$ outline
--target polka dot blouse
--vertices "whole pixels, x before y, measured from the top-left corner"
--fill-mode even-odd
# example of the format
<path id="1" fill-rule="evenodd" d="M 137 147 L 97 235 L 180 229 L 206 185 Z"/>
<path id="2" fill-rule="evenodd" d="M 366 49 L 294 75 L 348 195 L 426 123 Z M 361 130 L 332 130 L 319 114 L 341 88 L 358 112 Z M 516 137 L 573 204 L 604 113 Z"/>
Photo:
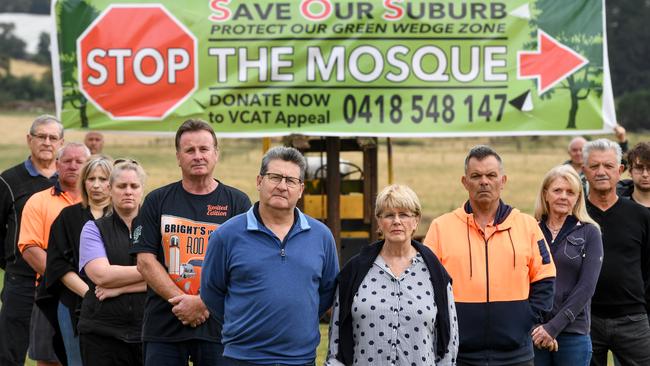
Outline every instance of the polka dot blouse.
<path id="1" fill-rule="evenodd" d="M 351 310 L 354 347 L 354 365 L 394 365 L 398 366 L 455 365 L 458 347 L 458 328 L 451 284 L 447 288 L 449 301 L 450 331 L 449 351 L 443 359 L 436 359 L 435 352 L 435 320 L 437 312 L 429 272 L 419 252 L 412 260 L 411 265 L 398 278 L 394 275 L 381 256 L 377 256 L 373 266 L 368 272 L 354 297 Z M 330 326 L 329 348 L 326 366 L 338 366 L 343 365 L 335 358 L 338 352 L 339 332 L 338 322 L 339 314 L 338 289 Z"/>

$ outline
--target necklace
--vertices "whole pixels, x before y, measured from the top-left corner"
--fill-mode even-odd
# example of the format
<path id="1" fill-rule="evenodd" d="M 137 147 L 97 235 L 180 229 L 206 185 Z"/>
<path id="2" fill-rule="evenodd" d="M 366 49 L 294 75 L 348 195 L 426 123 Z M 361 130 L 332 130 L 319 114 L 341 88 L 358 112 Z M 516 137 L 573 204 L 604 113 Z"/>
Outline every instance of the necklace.
<path id="1" fill-rule="evenodd" d="M 560 231 L 562 227 L 561 225 L 559 228 L 555 228 L 551 227 L 547 222 L 547 227 L 551 232 L 554 236 L 558 234 Z"/>

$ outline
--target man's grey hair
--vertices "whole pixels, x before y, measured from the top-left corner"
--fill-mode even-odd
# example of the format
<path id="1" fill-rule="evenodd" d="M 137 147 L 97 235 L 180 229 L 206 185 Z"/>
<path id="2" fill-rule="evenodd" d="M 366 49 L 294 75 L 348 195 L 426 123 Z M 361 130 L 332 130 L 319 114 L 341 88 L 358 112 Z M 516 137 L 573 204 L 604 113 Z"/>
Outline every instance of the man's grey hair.
<path id="1" fill-rule="evenodd" d="M 56 154 L 56 158 L 58 161 L 65 152 L 66 151 L 71 148 L 82 148 L 85 152 L 86 157 L 88 157 L 92 154 L 88 148 L 85 144 L 76 142 L 70 142 L 63 146 L 63 147 L 59 148 Z"/>
<path id="2" fill-rule="evenodd" d="M 305 157 L 296 149 L 292 147 L 276 146 L 267 151 L 262 160 L 260 171 L 260 175 L 262 176 L 266 174 L 268 170 L 268 166 L 271 161 L 276 160 L 280 160 L 290 162 L 296 164 L 300 169 L 300 179 L 303 180 L 305 176 L 305 173 L 307 165 Z"/>
<path id="3" fill-rule="evenodd" d="M 608 139 L 602 138 L 586 143 L 583 148 L 583 157 L 584 165 L 586 166 L 589 156 L 592 151 L 608 151 L 613 150 L 616 154 L 617 164 L 621 165 L 622 157 L 622 150 L 620 146 L 616 143 Z"/>
<path id="4" fill-rule="evenodd" d="M 490 147 L 486 145 L 477 145 L 472 147 L 469 152 L 465 159 L 464 165 L 465 173 L 466 175 L 468 171 L 468 167 L 470 159 L 474 158 L 480 161 L 490 156 L 495 157 L 499 164 L 499 170 L 502 175 L 504 170 L 502 159 L 496 151 Z"/>
<path id="5" fill-rule="evenodd" d="M 59 130 L 59 137 L 62 138 L 64 137 L 64 127 L 60 121 L 55 117 L 51 115 L 44 114 L 38 117 L 33 121 L 29 131 L 30 135 L 36 135 L 36 130 L 39 126 L 52 123 L 56 124 Z"/>

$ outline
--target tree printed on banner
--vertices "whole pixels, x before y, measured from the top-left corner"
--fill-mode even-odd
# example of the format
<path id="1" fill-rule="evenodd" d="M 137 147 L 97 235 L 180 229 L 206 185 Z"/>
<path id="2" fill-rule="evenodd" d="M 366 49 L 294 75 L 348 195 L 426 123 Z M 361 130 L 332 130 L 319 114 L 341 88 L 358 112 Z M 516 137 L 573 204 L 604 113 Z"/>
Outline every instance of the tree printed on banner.
<path id="1" fill-rule="evenodd" d="M 99 11 L 82 0 L 72 0 L 74 1 L 57 2 L 56 15 L 59 19 L 57 23 L 59 38 L 59 43 L 60 65 L 62 85 L 63 105 L 68 104 L 78 111 L 81 122 L 81 128 L 89 128 L 89 120 L 87 114 L 87 108 L 88 102 L 84 95 L 80 92 L 78 82 L 76 76 L 78 71 L 76 51 L 76 37 L 64 36 L 67 34 L 81 34 L 92 22 L 99 15 Z M 67 9 L 60 9 L 63 7 Z"/>
<path id="2" fill-rule="evenodd" d="M 551 99 L 558 90 L 568 90 L 570 99 L 570 107 L 568 112 L 566 129 L 577 129 L 576 119 L 581 101 L 586 100 L 593 91 L 600 99 L 603 91 L 602 81 L 603 73 L 603 30 L 601 26 L 602 3 L 598 1 L 580 2 L 562 2 L 554 0 L 536 0 L 535 5 L 535 16 L 531 19 L 530 24 L 534 32 L 531 36 L 536 39 L 537 30 L 541 29 L 563 44 L 586 58 L 589 62 L 552 89 L 541 95 L 541 99 Z M 536 41 L 525 46 L 534 46 Z"/>

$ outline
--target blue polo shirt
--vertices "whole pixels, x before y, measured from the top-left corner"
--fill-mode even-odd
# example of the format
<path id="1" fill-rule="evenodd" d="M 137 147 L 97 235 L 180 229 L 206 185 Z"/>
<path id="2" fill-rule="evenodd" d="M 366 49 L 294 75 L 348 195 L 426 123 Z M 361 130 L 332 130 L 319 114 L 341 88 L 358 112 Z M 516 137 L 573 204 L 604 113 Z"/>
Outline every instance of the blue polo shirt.
<path id="1" fill-rule="evenodd" d="M 338 260 L 334 239 L 327 226 L 295 209 L 296 220 L 283 242 L 256 217 L 257 204 L 247 212 L 230 219 L 211 235 L 203 267 L 201 282 L 201 297 L 210 310 L 211 314 L 223 323 L 222 338 L 225 356 L 254 363 L 304 364 L 314 360 L 320 339 L 319 318 L 331 306 L 335 289 L 335 279 L 338 272 Z"/>

